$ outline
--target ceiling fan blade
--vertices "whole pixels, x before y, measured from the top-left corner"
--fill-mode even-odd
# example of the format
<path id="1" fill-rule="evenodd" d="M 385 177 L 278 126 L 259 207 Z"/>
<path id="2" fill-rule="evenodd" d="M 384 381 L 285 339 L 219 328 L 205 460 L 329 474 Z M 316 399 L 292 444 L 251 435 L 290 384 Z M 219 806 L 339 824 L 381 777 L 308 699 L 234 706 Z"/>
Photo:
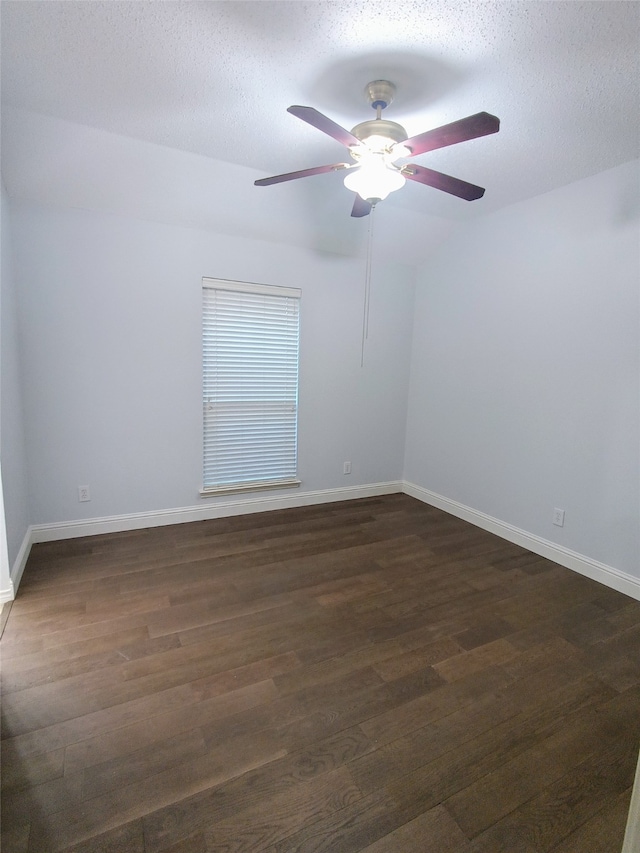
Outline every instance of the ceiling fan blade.
<path id="1" fill-rule="evenodd" d="M 255 186 L 267 186 L 296 179 L 343 169 L 351 167 L 349 164 L 342 163 L 334 164 L 311 168 L 269 177 L 257 180 L 254 183 Z"/>
<path id="2" fill-rule="evenodd" d="M 496 117 L 485 112 L 481 112 L 423 133 L 397 144 L 409 148 L 413 156 L 493 133 L 498 132 L 501 121 Z"/>
<path id="3" fill-rule="evenodd" d="M 360 144 L 360 140 L 349 131 L 345 129 L 312 107 L 294 105 L 287 108 L 289 112 L 294 115 L 335 139 L 342 144 L 348 147 Z"/>
<path id="4" fill-rule="evenodd" d="M 479 199 L 484 195 L 485 189 L 462 180 L 415 164 L 408 164 L 401 172 L 408 179 L 419 182 L 448 193 L 468 201 Z"/>
<path id="5" fill-rule="evenodd" d="M 356 195 L 351 214 L 352 217 L 363 217 L 368 215 L 371 211 L 372 207 L 371 203 L 367 201 L 362 199 L 357 193 Z"/>

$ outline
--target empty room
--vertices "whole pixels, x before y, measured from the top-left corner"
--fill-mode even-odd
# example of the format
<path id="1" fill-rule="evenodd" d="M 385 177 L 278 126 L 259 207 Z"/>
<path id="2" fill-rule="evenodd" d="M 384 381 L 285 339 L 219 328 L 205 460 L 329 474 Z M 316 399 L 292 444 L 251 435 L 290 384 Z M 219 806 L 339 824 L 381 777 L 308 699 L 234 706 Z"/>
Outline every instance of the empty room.
<path id="1" fill-rule="evenodd" d="M 1 850 L 12 853 L 639 853 L 640 828 L 640 2 L 292 0 L 0 0 L 1 72 L 0 364 Z"/>

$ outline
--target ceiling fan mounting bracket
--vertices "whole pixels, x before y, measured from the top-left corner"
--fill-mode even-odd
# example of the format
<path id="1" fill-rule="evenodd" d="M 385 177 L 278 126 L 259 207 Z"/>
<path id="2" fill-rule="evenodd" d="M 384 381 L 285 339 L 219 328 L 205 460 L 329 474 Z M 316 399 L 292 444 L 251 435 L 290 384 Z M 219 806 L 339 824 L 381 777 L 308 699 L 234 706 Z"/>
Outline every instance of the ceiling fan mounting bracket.
<path id="1" fill-rule="evenodd" d="M 393 100 L 396 90 L 395 85 L 389 81 L 385 80 L 376 80 L 367 84 L 365 88 L 365 94 L 368 102 L 373 109 L 384 109 L 389 106 Z"/>

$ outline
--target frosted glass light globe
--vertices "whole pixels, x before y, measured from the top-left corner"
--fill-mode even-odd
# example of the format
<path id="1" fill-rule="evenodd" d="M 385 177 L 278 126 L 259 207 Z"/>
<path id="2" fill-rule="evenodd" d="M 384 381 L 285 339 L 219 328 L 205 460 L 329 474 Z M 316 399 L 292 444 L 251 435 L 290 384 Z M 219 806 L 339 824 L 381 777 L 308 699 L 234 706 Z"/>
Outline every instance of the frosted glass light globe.
<path id="1" fill-rule="evenodd" d="M 405 184 L 406 179 L 398 170 L 389 168 L 383 163 L 367 163 L 353 170 L 344 178 L 344 185 L 349 189 L 357 193 L 365 201 L 385 199 L 390 193 L 399 189 Z"/>

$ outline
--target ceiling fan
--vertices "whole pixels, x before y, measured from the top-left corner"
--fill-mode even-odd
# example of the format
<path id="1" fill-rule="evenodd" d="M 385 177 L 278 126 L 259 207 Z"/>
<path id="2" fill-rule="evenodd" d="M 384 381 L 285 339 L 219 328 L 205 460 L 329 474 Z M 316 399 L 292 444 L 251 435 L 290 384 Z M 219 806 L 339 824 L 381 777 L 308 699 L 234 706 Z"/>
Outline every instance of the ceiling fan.
<path id="1" fill-rule="evenodd" d="M 357 193 L 351 215 L 357 217 L 367 216 L 375 204 L 391 192 L 401 188 L 407 179 L 422 183 L 469 201 L 481 198 L 485 192 L 484 188 L 407 161 L 409 157 L 497 132 L 500 123 L 498 118 L 484 111 L 409 138 L 401 125 L 381 118 L 382 110 L 389 106 L 395 93 L 395 86 L 387 80 L 377 80 L 368 84 L 364 91 L 372 108 L 376 110 L 376 118 L 361 123 L 348 131 L 312 107 L 295 105 L 288 108 L 290 113 L 330 136 L 347 147 L 354 162 L 325 165 L 274 176 L 254 181 L 256 186 L 265 186 L 333 171 L 348 170 L 344 182 L 347 188 Z"/>

